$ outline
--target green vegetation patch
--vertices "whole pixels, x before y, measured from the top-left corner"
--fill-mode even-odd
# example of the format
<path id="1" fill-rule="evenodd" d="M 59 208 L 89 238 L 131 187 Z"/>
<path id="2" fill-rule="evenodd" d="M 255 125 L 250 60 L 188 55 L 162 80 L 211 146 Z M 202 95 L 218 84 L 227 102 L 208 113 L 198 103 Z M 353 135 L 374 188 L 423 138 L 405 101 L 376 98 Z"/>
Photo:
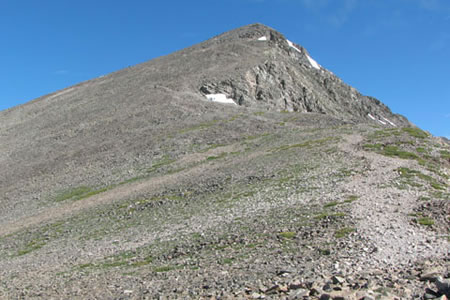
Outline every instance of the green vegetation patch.
<path id="1" fill-rule="evenodd" d="M 404 159 L 418 159 L 418 156 L 414 153 L 406 151 L 401 150 L 397 147 L 399 146 L 391 145 L 386 145 L 382 150 L 382 154 L 386 156 L 398 157 Z"/>
<path id="2" fill-rule="evenodd" d="M 356 231 L 356 229 L 352 227 L 345 227 L 340 229 L 335 232 L 335 237 L 338 238 L 342 238 L 346 236 L 351 233 Z"/>
<path id="3" fill-rule="evenodd" d="M 201 129 L 206 129 L 213 126 L 214 125 L 220 121 L 217 120 L 213 120 L 208 122 L 198 124 L 181 130 L 178 132 L 181 134 L 187 133 L 192 131 L 203 130 Z"/>
<path id="4" fill-rule="evenodd" d="M 216 156 L 209 156 L 205 159 L 208 161 L 210 161 L 220 159 L 225 157 L 229 154 L 225 152 L 223 153 L 222 153 Z"/>
<path id="5" fill-rule="evenodd" d="M 428 217 L 423 217 L 418 219 L 417 218 L 417 223 L 421 225 L 427 226 L 431 226 L 435 224 L 434 220 Z"/>
<path id="6" fill-rule="evenodd" d="M 326 203 L 324 206 L 324 208 L 327 208 L 336 206 L 340 203 L 336 201 L 331 201 L 333 202 Z"/>
<path id="7" fill-rule="evenodd" d="M 180 265 L 177 265 L 173 266 L 164 266 L 156 267 L 152 270 L 155 272 L 159 273 L 164 272 L 168 272 L 174 270 L 182 269 L 185 266 Z"/>
<path id="8" fill-rule="evenodd" d="M 294 232 L 282 232 L 278 235 L 281 237 L 287 239 L 292 239 L 296 237 L 296 233 Z"/>
<path id="9" fill-rule="evenodd" d="M 39 249 L 46 245 L 46 244 L 45 240 L 41 239 L 36 239 L 38 240 L 34 240 L 25 245 L 23 249 L 18 250 L 16 256 L 22 256 L 27 254 L 31 252 Z"/>
<path id="10" fill-rule="evenodd" d="M 359 197 L 358 195 L 357 195 L 349 195 L 344 201 L 344 203 L 350 203 L 355 201 L 360 198 Z"/>
<path id="11" fill-rule="evenodd" d="M 445 150 L 441 150 L 440 153 L 441 158 L 444 159 L 450 159 L 450 151 Z"/>
<path id="12" fill-rule="evenodd" d="M 307 141 L 303 143 L 294 144 L 286 145 L 281 146 L 272 150 L 273 152 L 284 151 L 296 148 L 303 148 L 308 147 L 321 146 L 327 144 L 328 142 L 337 141 L 337 139 L 333 137 L 328 137 L 326 138 L 320 139 Z"/>
<path id="13" fill-rule="evenodd" d="M 419 171 L 410 169 L 405 167 L 401 167 L 397 169 L 397 170 L 400 176 L 404 181 L 404 183 L 408 184 L 412 186 L 421 186 L 413 181 L 414 178 L 419 178 L 424 181 L 428 183 L 431 187 L 437 190 L 445 190 L 445 183 L 440 183 L 434 178 Z"/>
<path id="14" fill-rule="evenodd" d="M 419 159 L 418 155 L 414 153 L 402 150 L 396 145 L 384 145 L 380 143 L 375 143 L 377 144 L 367 144 L 363 145 L 364 150 L 374 151 L 383 155 L 393 157 L 398 157 L 404 159 Z"/>
<path id="15" fill-rule="evenodd" d="M 402 131 L 408 133 L 410 136 L 418 138 L 423 139 L 429 136 L 430 135 L 426 132 L 418 128 L 408 127 L 404 127 L 406 128 L 402 128 Z"/>
<path id="16" fill-rule="evenodd" d="M 154 172 L 163 167 L 171 164 L 177 160 L 173 159 L 169 158 L 171 157 L 166 156 L 165 157 L 158 161 L 153 164 L 152 165 L 147 171 L 149 173 L 150 173 Z"/>
<path id="17" fill-rule="evenodd" d="M 347 215 L 343 212 L 329 213 L 331 212 L 323 212 L 314 216 L 314 219 L 319 220 L 326 219 L 324 218 L 343 217 Z"/>
<path id="18" fill-rule="evenodd" d="M 55 196 L 54 199 L 55 202 L 60 202 L 64 201 L 69 200 L 75 201 L 90 197 L 106 191 L 107 191 L 108 188 L 103 188 L 95 190 L 89 187 L 85 186 L 82 186 L 68 190 L 65 191 Z"/>

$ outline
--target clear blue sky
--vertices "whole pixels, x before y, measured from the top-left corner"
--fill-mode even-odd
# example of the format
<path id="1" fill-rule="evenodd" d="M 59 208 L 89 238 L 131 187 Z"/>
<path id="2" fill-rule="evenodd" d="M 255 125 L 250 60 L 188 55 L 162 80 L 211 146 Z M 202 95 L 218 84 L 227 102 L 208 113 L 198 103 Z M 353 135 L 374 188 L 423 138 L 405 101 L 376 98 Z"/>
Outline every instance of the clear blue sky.
<path id="1" fill-rule="evenodd" d="M 394 112 L 403 114 L 420 127 L 436 135 L 450 137 L 450 0 L 208 0 L 178 1 L 60 0 L 0 0 L 0 110 L 26 102 L 43 95 L 74 84 L 187 47 L 218 34 L 243 25 L 258 22 L 271 26 L 284 34 L 291 40 L 307 48 L 313 57 L 323 66 L 332 71 L 364 94 L 374 96 L 389 106 Z"/>

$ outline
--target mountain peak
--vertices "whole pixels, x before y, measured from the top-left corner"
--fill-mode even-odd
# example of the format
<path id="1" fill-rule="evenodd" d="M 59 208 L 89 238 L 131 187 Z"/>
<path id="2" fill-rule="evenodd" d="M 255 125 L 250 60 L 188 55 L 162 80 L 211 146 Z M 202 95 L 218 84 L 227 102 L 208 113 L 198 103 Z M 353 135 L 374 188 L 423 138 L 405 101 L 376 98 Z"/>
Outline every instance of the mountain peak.
<path id="1" fill-rule="evenodd" d="M 285 37 L 281 33 L 274 29 L 270 27 L 260 23 L 255 23 L 246 25 L 224 33 L 217 36 L 212 39 L 215 40 L 225 41 L 234 40 L 247 40 L 247 41 L 256 39 L 266 36 L 267 40 L 278 41 L 285 40 Z"/>
<path id="2" fill-rule="evenodd" d="M 203 97 L 209 94 L 222 94 L 227 98 L 233 99 L 238 104 L 242 106 L 259 107 L 270 110 L 304 112 L 327 114 L 347 122 L 374 122 L 380 125 L 391 127 L 401 126 L 410 124 L 404 117 L 392 113 L 389 108 L 376 99 L 362 95 L 354 88 L 349 86 L 331 72 L 314 60 L 305 48 L 289 40 L 281 33 L 263 24 L 257 23 L 244 26 L 219 35 L 201 44 L 203 57 L 199 58 L 202 62 L 201 66 L 212 66 L 207 70 L 203 69 L 203 75 L 200 84 L 197 88 Z"/>

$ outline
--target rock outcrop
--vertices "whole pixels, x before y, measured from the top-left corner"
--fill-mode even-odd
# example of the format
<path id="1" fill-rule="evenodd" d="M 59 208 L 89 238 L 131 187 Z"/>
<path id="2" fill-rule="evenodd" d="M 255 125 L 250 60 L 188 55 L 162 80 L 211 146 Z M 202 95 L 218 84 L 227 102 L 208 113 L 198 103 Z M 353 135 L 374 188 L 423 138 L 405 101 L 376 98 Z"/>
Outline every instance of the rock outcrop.
<path id="1" fill-rule="evenodd" d="M 281 111 L 312 112 L 332 115 L 337 118 L 349 122 L 373 122 L 390 127 L 411 125 L 403 116 L 392 113 L 388 107 L 375 98 L 362 95 L 354 88 L 346 84 L 336 76 L 313 60 L 306 49 L 290 41 L 277 31 L 260 24 L 254 24 L 221 35 L 205 43 L 206 48 L 223 47 L 225 43 L 233 45 L 237 48 L 243 44 L 248 48 L 260 48 L 259 60 L 252 65 L 239 66 L 234 72 L 228 72 L 203 80 L 200 85 L 199 90 L 203 95 L 221 93 L 235 100 L 239 105 L 248 106 L 254 106 Z M 241 51 L 236 59 L 246 61 L 248 53 L 254 55 L 254 51 Z"/>

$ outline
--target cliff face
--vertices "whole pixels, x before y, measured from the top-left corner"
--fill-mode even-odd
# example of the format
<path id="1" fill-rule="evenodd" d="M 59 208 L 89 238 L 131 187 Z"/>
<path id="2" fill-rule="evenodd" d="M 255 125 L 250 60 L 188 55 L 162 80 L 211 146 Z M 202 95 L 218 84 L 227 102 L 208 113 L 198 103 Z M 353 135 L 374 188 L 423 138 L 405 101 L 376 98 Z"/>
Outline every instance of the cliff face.
<path id="1" fill-rule="evenodd" d="M 203 80 L 199 89 L 202 94 L 209 94 L 222 93 L 234 99 L 239 105 L 248 106 L 256 106 L 280 111 L 313 112 L 331 115 L 342 120 L 352 122 L 374 122 L 391 127 L 409 125 L 408 121 L 402 116 L 393 114 L 388 107 L 374 98 L 361 95 L 357 90 L 344 83 L 339 78 L 312 59 L 306 49 L 288 40 L 281 34 L 272 29 L 260 24 L 254 24 L 219 36 L 205 43 L 206 50 L 223 48 L 226 43 L 228 47 L 234 48 L 235 57 L 244 63 L 233 70 L 214 74 L 210 78 Z M 253 64 L 245 63 L 254 60 Z M 253 51 L 246 51 L 249 47 Z"/>

